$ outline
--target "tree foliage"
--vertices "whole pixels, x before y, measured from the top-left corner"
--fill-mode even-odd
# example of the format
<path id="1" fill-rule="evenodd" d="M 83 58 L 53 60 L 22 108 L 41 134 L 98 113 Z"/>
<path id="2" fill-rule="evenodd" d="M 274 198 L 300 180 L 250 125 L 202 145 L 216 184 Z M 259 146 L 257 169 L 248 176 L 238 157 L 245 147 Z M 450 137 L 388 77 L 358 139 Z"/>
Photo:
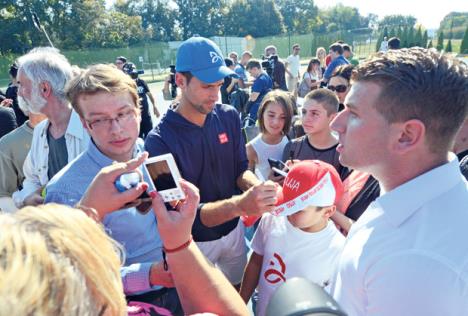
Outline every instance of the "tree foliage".
<path id="1" fill-rule="evenodd" d="M 440 51 L 443 50 L 444 46 L 443 47 L 444 37 L 444 32 L 442 31 L 441 30 L 438 34 L 438 38 L 437 42 L 436 49 Z"/>
<path id="2" fill-rule="evenodd" d="M 468 12 L 451 12 L 443 18 L 441 22 L 439 27 L 439 31 L 443 31 L 446 35 L 452 33 L 450 38 L 455 39 L 460 39 L 463 37 L 466 27 L 468 27 Z"/>
<path id="3" fill-rule="evenodd" d="M 461 44 L 460 51 L 461 54 L 468 54 L 468 25 L 467 27 L 464 34 Z"/>
<path id="4" fill-rule="evenodd" d="M 386 26 L 389 27 L 403 27 L 405 26 L 410 27 L 414 27 L 416 23 L 416 19 L 414 16 L 408 15 L 386 15 L 388 16 L 384 16 L 382 20 L 380 20 L 379 25 L 379 29 L 380 29 Z"/>

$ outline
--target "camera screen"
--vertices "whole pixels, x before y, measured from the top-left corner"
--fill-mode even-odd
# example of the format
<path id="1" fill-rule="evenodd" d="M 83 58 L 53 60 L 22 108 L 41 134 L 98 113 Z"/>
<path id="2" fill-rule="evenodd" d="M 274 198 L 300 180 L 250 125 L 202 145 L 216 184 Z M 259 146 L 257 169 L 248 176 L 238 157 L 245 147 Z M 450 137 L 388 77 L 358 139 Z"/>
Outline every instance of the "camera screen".
<path id="1" fill-rule="evenodd" d="M 146 165 L 151 178 L 157 191 L 162 191 L 170 189 L 175 189 L 177 186 L 174 178 L 173 177 L 168 164 L 166 160 L 161 160 L 163 161 L 154 162 Z"/>

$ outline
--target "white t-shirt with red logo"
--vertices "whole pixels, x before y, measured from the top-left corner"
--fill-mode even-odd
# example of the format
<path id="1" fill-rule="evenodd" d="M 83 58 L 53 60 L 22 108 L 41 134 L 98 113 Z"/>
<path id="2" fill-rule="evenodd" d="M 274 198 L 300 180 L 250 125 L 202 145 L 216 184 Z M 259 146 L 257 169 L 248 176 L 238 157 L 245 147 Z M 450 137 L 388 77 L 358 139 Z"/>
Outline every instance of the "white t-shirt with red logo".
<path id="1" fill-rule="evenodd" d="M 258 284 L 259 300 L 257 306 L 257 316 L 265 316 L 267 304 L 275 290 L 287 280 L 294 277 L 300 277 L 305 278 L 322 286 L 328 285 L 331 281 L 346 238 L 337 230 L 334 224 L 330 221 L 325 229 L 316 233 L 305 232 L 293 226 L 285 216 L 276 216 L 269 214 L 264 214 L 252 240 L 252 249 L 258 254 L 263 256 L 263 262 Z"/>

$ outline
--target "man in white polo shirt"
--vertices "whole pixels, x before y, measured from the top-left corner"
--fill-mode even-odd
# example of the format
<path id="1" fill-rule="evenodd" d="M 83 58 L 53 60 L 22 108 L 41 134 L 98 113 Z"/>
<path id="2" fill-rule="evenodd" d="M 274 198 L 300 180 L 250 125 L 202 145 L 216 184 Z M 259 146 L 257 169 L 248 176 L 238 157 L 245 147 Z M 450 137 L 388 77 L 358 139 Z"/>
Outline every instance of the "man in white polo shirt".
<path id="1" fill-rule="evenodd" d="M 287 74 L 287 85 L 288 91 L 293 92 L 297 85 L 300 77 L 300 58 L 299 56 L 300 48 L 299 44 L 294 44 L 292 47 L 292 54 L 286 59 L 285 64 L 285 70 Z"/>
<path id="2" fill-rule="evenodd" d="M 345 108 L 330 125 L 339 135 L 340 163 L 369 173 L 379 181 L 382 194 L 352 226 L 341 258 L 332 294 L 349 316 L 362 315 L 426 315 L 468 315 L 468 229 L 468 184 L 461 175 L 456 156 L 450 152 L 456 133 L 468 113 L 468 71 L 465 64 L 431 50 L 412 48 L 381 53 L 361 65 L 354 74 L 352 87 L 345 101 Z"/>

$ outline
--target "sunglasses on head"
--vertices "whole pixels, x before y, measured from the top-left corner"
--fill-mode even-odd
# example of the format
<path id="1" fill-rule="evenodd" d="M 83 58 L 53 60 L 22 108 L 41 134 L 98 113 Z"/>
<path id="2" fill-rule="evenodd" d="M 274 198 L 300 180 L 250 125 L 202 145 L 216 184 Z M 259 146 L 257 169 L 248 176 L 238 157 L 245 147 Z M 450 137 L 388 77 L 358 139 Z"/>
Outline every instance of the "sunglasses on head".
<path id="1" fill-rule="evenodd" d="M 345 92 L 347 90 L 347 86 L 345 85 L 339 85 L 335 86 L 331 85 L 328 85 L 327 88 L 332 91 L 337 91 L 335 92 L 341 93 Z"/>

